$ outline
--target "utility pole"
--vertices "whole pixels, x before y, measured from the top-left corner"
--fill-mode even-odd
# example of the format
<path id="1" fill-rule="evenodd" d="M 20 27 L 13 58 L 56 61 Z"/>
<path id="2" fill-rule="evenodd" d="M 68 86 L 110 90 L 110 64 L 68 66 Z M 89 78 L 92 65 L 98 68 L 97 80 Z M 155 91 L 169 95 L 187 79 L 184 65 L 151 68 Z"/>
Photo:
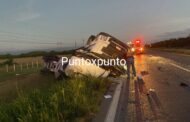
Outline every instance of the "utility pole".
<path id="1" fill-rule="evenodd" d="M 75 50 L 77 47 L 77 43 L 75 39 Z"/>
<path id="2" fill-rule="evenodd" d="M 60 42 L 60 48 L 61 48 L 65 47 L 63 46 L 63 42 Z"/>
<path id="3" fill-rule="evenodd" d="M 83 38 L 83 46 L 86 45 L 84 44 L 85 40 Z"/>

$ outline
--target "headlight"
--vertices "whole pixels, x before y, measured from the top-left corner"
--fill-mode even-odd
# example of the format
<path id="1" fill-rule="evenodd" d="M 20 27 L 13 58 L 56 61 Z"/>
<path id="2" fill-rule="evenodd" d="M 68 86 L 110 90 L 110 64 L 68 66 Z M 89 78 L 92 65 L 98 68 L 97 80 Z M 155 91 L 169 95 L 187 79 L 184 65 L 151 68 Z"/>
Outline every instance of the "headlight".
<path id="1" fill-rule="evenodd" d="M 135 50 L 135 48 L 131 48 L 131 51 L 134 52 Z"/>

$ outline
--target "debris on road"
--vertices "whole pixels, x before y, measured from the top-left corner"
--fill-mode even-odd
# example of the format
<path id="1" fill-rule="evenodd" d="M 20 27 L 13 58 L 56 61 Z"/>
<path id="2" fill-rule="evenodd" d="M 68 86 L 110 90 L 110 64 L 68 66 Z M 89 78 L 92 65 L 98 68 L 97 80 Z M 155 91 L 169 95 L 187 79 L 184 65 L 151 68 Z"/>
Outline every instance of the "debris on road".
<path id="1" fill-rule="evenodd" d="M 181 81 L 180 86 L 184 87 L 188 87 L 188 84 L 182 82 Z"/>
<path id="2" fill-rule="evenodd" d="M 149 72 L 147 71 L 141 71 L 141 75 L 144 76 L 149 74 Z"/>
<path id="3" fill-rule="evenodd" d="M 152 89 L 150 88 L 147 93 L 147 95 L 154 94 L 155 93 L 155 89 Z"/>
<path id="4" fill-rule="evenodd" d="M 160 72 L 162 69 L 162 67 L 158 66 L 160 67 L 157 67 Z"/>
<path id="5" fill-rule="evenodd" d="M 113 97 L 110 95 L 104 95 L 104 96 L 105 99 L 109 99 Z"/>
<path id="6" fill-rule="evenodd" d="M 132 90 L 131 93 L 135 93 L 135 90 Z"/>
<path id="7" fill-rule="evenodd" d="M 151 89 L 150 87 L 149 92 L 155 92 L 155 89 Z"/>

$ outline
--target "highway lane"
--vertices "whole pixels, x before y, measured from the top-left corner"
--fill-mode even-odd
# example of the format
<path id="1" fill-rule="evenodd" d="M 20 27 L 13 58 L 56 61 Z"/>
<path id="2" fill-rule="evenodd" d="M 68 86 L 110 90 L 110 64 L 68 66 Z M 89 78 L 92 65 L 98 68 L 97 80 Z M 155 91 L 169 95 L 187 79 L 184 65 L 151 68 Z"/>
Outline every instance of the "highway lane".
<path id="1" fill-rule="evenodd" d="M 151 54 L 155 56 L 158 56 L 166 58 L 176 62 L 180 64 L 180 65 L 187 66 L 188 66 L 189 69 L 190 67 L 190 55 L 181 54 L 168 52 L 161 51 L 155 50 L 147 50 L 146 52 L 149 54 Z"/>
<path id="2" fill-rule="evenodd" d="M 141 82 L 141 80 L 136 81 L 134 78 L 129 81 L 126 80 L 125 84 L 129 84 L 131 86 L 125 86 L 122 91 L 117 112 L 115 122 L 136 121 L 170 121 L 175 122 L 190 121 L 190 72 L 188 72 L 190 63 L 190 56 L 183 55 L 171 53 L 162 52 L 158 51 L 148 51 L 147 54 L 141 55 L 137 55 L 135 58 L 136 68 L 138 72 L 138 75 L 141 75 L 143 79 L 144 83 Z M 143 71 L 147 71 L 142 75 Z"/>

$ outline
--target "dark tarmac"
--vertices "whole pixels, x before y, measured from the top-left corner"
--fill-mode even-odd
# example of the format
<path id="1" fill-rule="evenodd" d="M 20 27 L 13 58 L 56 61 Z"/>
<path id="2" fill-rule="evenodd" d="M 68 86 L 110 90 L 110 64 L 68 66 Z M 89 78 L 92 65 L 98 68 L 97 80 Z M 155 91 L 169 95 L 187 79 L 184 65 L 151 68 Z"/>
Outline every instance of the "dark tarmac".
<path id="1" fill-rule="evenodd" d="M 147 53 L 145 54 L 135 56 L 135 61 L 136 67 L 138 74 L 143 79 L 132 78 L 128 81 L 127 78 L 123 84 L 118 105 L 117 110 L 115 117 L 115 122 L 153 122 L 151 121 L 158 122 L 186 122 L 190 121 L 190 61 L 190 56 L 172 53 L 157 51 L 147 51 Z"/>

